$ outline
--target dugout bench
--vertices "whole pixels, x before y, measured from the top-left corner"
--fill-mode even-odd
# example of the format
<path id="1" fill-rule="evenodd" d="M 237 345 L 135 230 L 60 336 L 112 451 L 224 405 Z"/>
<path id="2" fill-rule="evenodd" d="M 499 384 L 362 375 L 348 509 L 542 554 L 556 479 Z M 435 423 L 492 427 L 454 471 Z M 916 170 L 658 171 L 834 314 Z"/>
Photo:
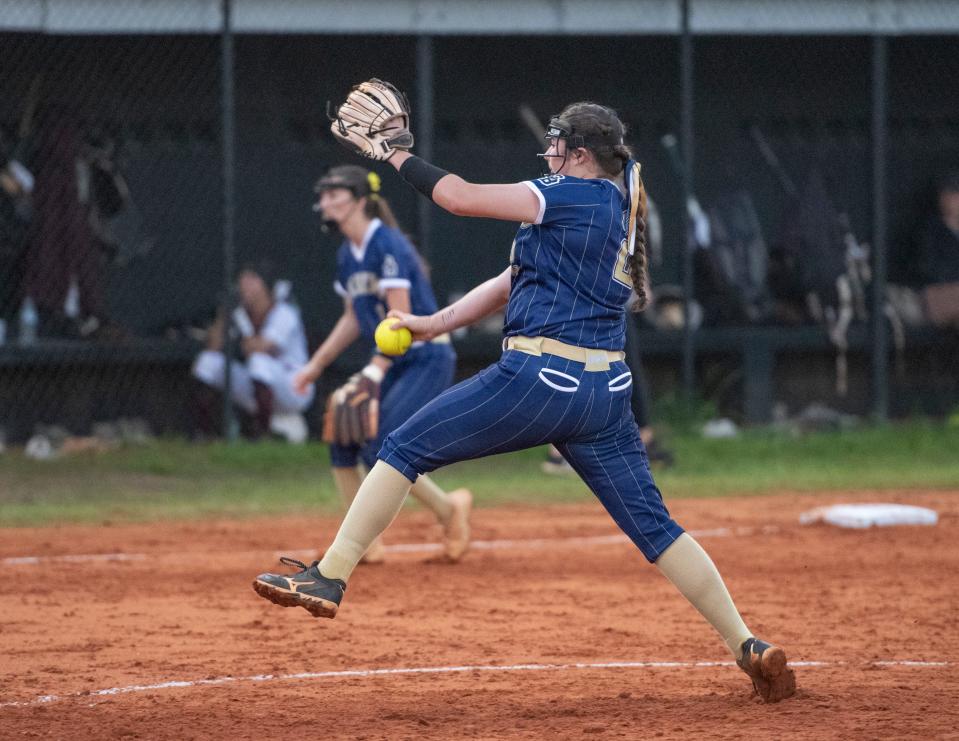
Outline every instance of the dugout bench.
<path id="1" fill-rule="evenodd" d="M 5 430 L 8 442 L 20 442 L 31 434 L 36 424 L 60 424 L 75 434 L 87 434 L 94 422 L 130 417 L 143 417 L 156 434 L 187 434 L 190 426 L 191 363 L 203 346 L 195 341 L 140 338 L 117 343 L 71 340 L 41 340 L 31 345 L 0 345 L 0 427 Z M 806 379 L 805 397 L 833 403 L 835 348 L 820 326 L 782 327 L 748 326 L 700 329 L 693 335 L 698 364 L 721 357 L 741 372 L 741 397 L 736 410 L 747 424 L 771 422 L 776 401 L 796 402 L 803 395 L 783 377 Z M 903 355 L 909 364 L 906 383 L 897 377 L 895 352 L 890 341 L 891 412 L 938 414 L 959 404 L 959 333 L 929 326 L 907 328 Z M 683 332 L 643 329 L 637 333 L 646 371 L 660 369 L 667 378 L 653 387 L 679 387 Z M 853 325 L 848 334 L 852 396 L 860 394 L 846 405 L 849 411 L 868 414 L 870 339 L 867 326 Z M 453 341 L 459 357 L 458 378 L 462 378 L 497 360 L 502 342 L 498 333 L 474 330 Z M 317 396 L 320 400 L 347 377 L 366 357 L 352 349 L 324 374 Z M 313 429 L 317 429 L 322 403 L 313 405 L 307 416 Z M 859 366 L 858 383 L 853 382 L 854 359 Z M 936 368 L 931 368 L 928 358 L 936 358 Z M 790 364 L 785 360 L 799 358 L 803 361 Z"/>
<path id="2" fill-rule="evenodd" d="M 194 341 L 138 338 L 120 342 L 100 342 L 87 340 L 43 339 L 28 345 L 10 343 L 0 346 L 0 427 L 4 428 L 9 442 L 20 442 L 30 435 L 37 424 L 62 425 L 74 434 L 88 434 L 93 423 L 133 417 L 146 419 L 155 433 L 181 432 L 186 429 L 191 365 L 201 346 Z"/>
<path id="3" fill-rule="evenodd" d="M 727 354 L 737 356 L 742 374 L 742 418 L 746 424 L 764 424 L 772 421 L 774 404 L 784 398 L 775 381 L 777 368 L 786 359 L 802 357 L 804 362 L 811 356 L 824 360 L 815 368 L 822 381 L 822 399 L 835 401 L 835 359 L 837 350 L 822 325 L 792 326 L 757 326 L 704 328 L 692 334 L 697 357 Z M 682 362 L 683 333 L 645 330 L 640 333 L 641 352 L 644 358 L 668 356 Z M 956 345 L 956 334 L 929 326 L 908 328 L 905 333 L 904 356 L 917 349 L 933 350 Z M 869 365 L 872 343 L 868 325 L 857 324 L 850 327 L 847 334 L 851 386 L 855 383 L 852 370 L 853 358 L 861 364 Z M 894 384 L 893 364 L 895 351 L 891 337 L 888 342 L 890 353 L 889 384 Z M 867 396 L 871 395 L 871 382 L 867 380 L 868 389 Z M 869 413 L 870 409 L 858 409 L 858 413 Z M 800 364 L 795 370 L 801 374 L 803 370 Z"/>
<path id="4" fill-rule="evenodd" d="M 0 345 L 0 427 L 9 443 L 21 443 L 31 435 L 37 425 L 60 425 L 76 435 L 89 434 L 94 423 L 125 418 L 141 418 L 147 421 L 153 434 L 190 434 L 194 420 L 190 406 L 193 396 L 192 363 L 205 345 L 191 339 L 135 338 L 113 342 L 103 341 L 42 338 L 28 346 L 11 343 Z M 313 431 L 319 430 L 324 398 L 368 358 L 354 346 L 325 373 L 318 386 L 316 402 L 306 411 L 308 423 Z"/>
<path id="5" fill-rule="evenodd" d="M 719 357 L 729 357 L 741 369 L 742 381 L 741 417 L 747 424 L 764 424 L 772 421 L 774 404 L 783 399 L 782 389 L 777 389 L 776 375 L 784 359 L 814 355 L 819 362 L 815 369 L 823 390 L 818 398 L 831 403 L 835 384 L 834 360 L 836 349 L 824 328 L 817 325 L 802 326 L 749 326 L 701 328 L 692 335 L 697 362 Z M 656 361 L 669 363 L 673 369 L 674 387 L 678 388 L 684 338 L 683 332 L 642 329 L 638 332 L 640 352 L 647 370 Z M 946 363 L 954 363 L 954 377 L 959 379 L 959 334 L 931 326 L 906 328 L 904 355 L 920 349 L 949 356 Z M 500 340 L 489 333 L 471 332 L 465 337 L 453 341 L 461 361 L 461 376 L 463 363 L 482 364 L 494 361 Z M 868 363 L 872 345 L 868 326 L 852 325 L 848 332 L 848 351 L 851 367 L 854 357 L 859 364 Z M 895 351 L 890 338 L 890 384 L 896 383 L 892 368 Z M 868 408 L 855 410 L 867 414 Z M 803 370 L 797 365 L 796 372 Z"/>

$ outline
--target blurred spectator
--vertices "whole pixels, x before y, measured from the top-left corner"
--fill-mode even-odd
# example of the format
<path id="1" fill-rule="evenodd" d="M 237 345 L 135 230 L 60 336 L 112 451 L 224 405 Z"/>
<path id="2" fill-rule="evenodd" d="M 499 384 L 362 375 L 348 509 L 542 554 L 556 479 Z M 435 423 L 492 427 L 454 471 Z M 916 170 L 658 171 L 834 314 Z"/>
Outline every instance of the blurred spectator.
<path id="1" fill-rule="evenodd" d="M 293 388 L 293 376 L 308 360 L 306 336 L 299 310 L 286 300 L 290 284 L 275 280 L 271 264 L 244 266 L 238 277 L 239 305 L 232 315 L 232 324 L 240 338 L 239 349 L 241 357 L 231 368 L 231 399 L 247 416 L 244 431 L 254 440 L 274 433 L 296 443 L 305 440 L 307 431 L 302 413 L 313 400 L 313 388 L 305 395 L 298 395 Z M 197 358 L 193 367 L 193 375 L 200 382 L 194 404 L 198 433 L 212 436 L 217 430 L 217 411 L 222 405 L 219 392 L 225 388 L 225 323 L 221 316 L 210 328 L 207 347 Z"/>
<path id="2" fill-rule="evenodd" d="M 931 216 L 920 232 L 917 248 L 917 275 L 922 285 L 926 285 L 950 282 L 959 282 L 959 170 L 943 176 L 937 183 L 937 212 Z"/>
<path id="3" fill-rule="evenodd" d="M 79 180 L 80 200 L 88 207 L 89 221 L 103 263 L 124 267 L 136 258 L 144 255 L 152 248 L 153 238 L 145 232 L 141 215 L 132 199 L 129 188 L 120 166 L 120 146 L 114 137 L 103 131 L 94 131 L 87 136 L 82 147 Z"/>
<path id="4" fill-rule="evenodd" d="M 929 220 L 919 234 L 916 255 L 916 273 L 922 288 L 929 318 L 934 324 L 959 326 L 959 170 L 941 177 L 937 184 L 937 212 Z"/>
<path id="5" fill-rule="evenodd" d="M 88 208 L 88 220 L 98 247 L 104 254 L 105 260 L 111 260 L 116 256 L 117 245 L 115 237 L 110 233 L 110 219 L 122 211 L 128 199 L 128 187 L 115 165 L 116 145 L 112 138 L 97 134 L 86 137 L 82 146 L 78 172 L 79 198 Z"/>
<path id="6" fill-rule="evenodd" d="M 16 156 L 12 142 L 0 128 L 0 319 L 8 325 L 16 315 L 22 300 L 23 256 L 31 213 L 31 196 L 34 186 L 34 176 Z"/>
<path id="7" fill-rule="evenodd" d="M 49 105 L 44 111 L 39 124 L 34 162 L 36 177 L 34 197 L 34 216 L 26 257 L 26 294 L 33 299 L 41 315 L 41 332 L 48 335 L 71 335 L 82 324 L 98 326 L 105 320 L 102 260 L 90 227 L 88 209 L 81 199 L 78 185 L 81 163 L 81 136 L 78 123 L 69 110 L 61 106 Z"/>

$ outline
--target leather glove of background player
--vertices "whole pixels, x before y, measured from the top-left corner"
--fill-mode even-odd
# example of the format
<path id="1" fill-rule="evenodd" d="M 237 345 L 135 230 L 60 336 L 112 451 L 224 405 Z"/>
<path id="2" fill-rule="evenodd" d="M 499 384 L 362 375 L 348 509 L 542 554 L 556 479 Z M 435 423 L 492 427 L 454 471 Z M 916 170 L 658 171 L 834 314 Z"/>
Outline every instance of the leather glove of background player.
<path id="1" fill-rule="evenodd" d="M 324 441 L 344 446 L 364 445 L 378 435 L 378 411 L 380 388 L 385 373 L 377 366 L 370 364 L 360 372 L 351 376 L 347 383 L 332 393 L 328 399 L 324 422 L 323 437 Z"/>
<path id="2" fill-rule="evenodd" d="M 389 159 L 396 150 L 410 150 L 415 140 L 409 129 L 410 108 L 406 96 L 391 83 L 373 78 L 353 87 L 345 102 L 338 106 L 331 117 L 331 131 L 336 139 L 346 148 L 370 159 L 381 161 Z"/>

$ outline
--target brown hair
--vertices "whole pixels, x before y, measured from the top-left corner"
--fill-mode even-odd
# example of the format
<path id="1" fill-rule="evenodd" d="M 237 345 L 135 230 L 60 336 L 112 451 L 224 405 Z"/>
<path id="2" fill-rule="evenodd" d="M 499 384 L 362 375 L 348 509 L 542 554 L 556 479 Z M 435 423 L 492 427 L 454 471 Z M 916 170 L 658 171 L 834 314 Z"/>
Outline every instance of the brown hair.
<path id="1" fill-rule="evenodd" d="M 356 199 L 366 197 L 367 201 L 364 210 L 365 215 L 370 219 L 378 218 L 386 225 L 397 230 L 401 230 L 389 204 L 380 194 L 381 185 L 379 176 L 374 172 L 355 165 L 342 165 L 330 169 L 316 184 L 315 191 L 319 192 L 323 190 L 340 187 L 350 190 Z"/>
<path id="2" fill-rule="evenodd" d="M 622 177 L 626 165 L 633 155 L 632 150 L 622 142 L 627 129 L 614 109 L 592 102 L 577 102 L 567 106 L 557 118 L 566 124 L 570 135 L 567 140 L 567 146 L 574 148 L 584 147 L 591 152 L 603 173 L 613 178 Z M 635 241 L 634 254 L 627 257 L 627 265 L 638 301 L 632 306 L 636 312 L 644 310 L 648 303 L 647 291 L 648 269 L 646 229 L 647 200 L 644 186 L 640 177 L 639 182 L 639 205 L 635 223 Z"/>

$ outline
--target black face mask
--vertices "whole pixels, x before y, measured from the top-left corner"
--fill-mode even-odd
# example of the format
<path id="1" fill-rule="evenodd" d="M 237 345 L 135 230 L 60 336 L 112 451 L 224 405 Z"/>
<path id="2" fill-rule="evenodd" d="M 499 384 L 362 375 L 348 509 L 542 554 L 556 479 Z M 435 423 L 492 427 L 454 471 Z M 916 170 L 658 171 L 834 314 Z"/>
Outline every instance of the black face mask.
<path id="1" fill-rule="evenodd" d="M 323 234 L 330 234 L 338 231 L 338 222 L 332 219 L 324 218 L 318 201 L 313 206 L 313 211 L 320 215 L 321 223 L 320 229 Z M 349 186 L 344 185 L 343 187 L 349 190 L 353 194 L 355 198 L 358 197 L 355 189 Z"/>
<path id="2" fill-rule="evenodd" d="M 321 223 L 320 229 L 323 234 L 329 234 L 337 230 L 338 225 L 334 220 L 323 218 L 322 210 L 319 204 L 319 199 L 312 205 L 312 210 L 319 215 Z"/>
<path id="3" fill-rule="evenodd" d="M 558 117 L 552 117 L 544 137 L 549 146 L 553 140 L 563 139 L 566 143 L 564 154 L 551 154 L 541 153 L 536 155 L 541 161 L 543 176 L 549 176 L 555 173 L 550 168 L 550 160 L 554 158 L 563 160 L 555 170 L 557 172 L 565 166 L 570 150 L 585 146 L 583 136 L 573 133 L 573 127 L 565 120 Z"/>

